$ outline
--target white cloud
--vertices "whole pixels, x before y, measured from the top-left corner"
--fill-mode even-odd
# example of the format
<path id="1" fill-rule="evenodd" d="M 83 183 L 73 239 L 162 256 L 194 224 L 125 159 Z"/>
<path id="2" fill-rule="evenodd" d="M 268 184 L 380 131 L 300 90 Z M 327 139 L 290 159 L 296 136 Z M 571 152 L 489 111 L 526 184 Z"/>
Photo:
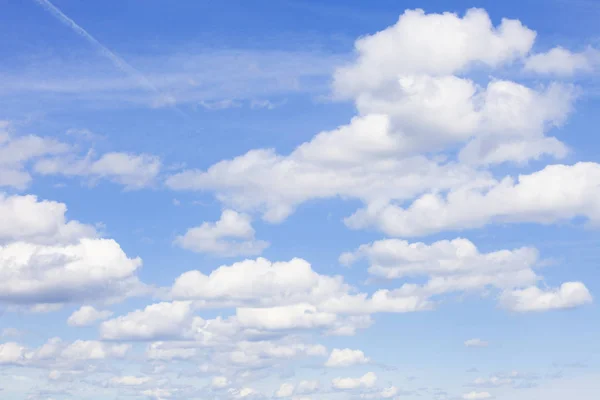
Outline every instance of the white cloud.
<path id="1" fill-rule="evenodd" d="M 42 157 L 65 154 L 70 150 L 70 146 L 51 138 L 40 137 L 33 135 L 26 135 L 16 136 L 11 133 L 11 124 L 7 121 L 0 121 L 0 187 L 5 186 L 13 187 L 17 189 L 23 189 L 27 187 L 31 181 L 31 176 L 26 169 L 28 164 Z"/>
<path id="2" fill-rule="evenodd" d="M 533 45 L 536 34 L 516 20 L 504 19 L 498 27 L 494 27 L 487 13 L 480 9 L 470 9 L 462 18 L 453 13 L 435 14 L 426 14 L 421 10 L 407 10 L 398 20 L 396 24 L 375 34 L 363 37 L 356 41 L 355 46 L 358 57 L 353 65 L 338 70 L 335 75 L 335 87 L 340 93 L 349 94 L 381 87 L 401 74 L 421 73 L 435 75 L 445 75 L 457 73 L 477 63 L 482 63 L 492 68 L 526 55 Z"/>
<path id="3" fill-rule="evenodd" d="M 148 377 L 125 376 L 119 376 L 121 377 L 117 377 L 111 378 L 110 382 L 114 384 L 126 386 L 138 386 L 150 382 L 151 379 Z"/>
<path id="4" fill-rule="evenodd" d="M 211 387 L 213 388 L 220 389 L 229 386 L 230 383 L 226 376 L 216 376 L 211 379 Z"/>
<path id="5" fill-rule="evenodd" d="M 475 339 L 470 339 L 465 341 L 464 344 L 467 347 L 472 347 L 479 348 L 488 347 L 489 343 L 488 342 L 478 338 L 473 338 Z"/>
<path id="6" fill-rule="evenodd" d="M 372 372 L 369 372 L 359 378 L 334 378 L 332 381 L 332 385 L 335 389 L 344 390 L 351 390 L 359 388 L 370 388 L 374 386 L 377 380 L 376 374 Z"/>
<path id="7" fill-rule="evenodd" d="M 295 388 L 293 384 L 289 383 L 282 383 L 280 387 L 275 394 L 276 397 L 279 398 L 291 397 L 293 395 L 294 391 Z"/>
<path id="8" fill-rule="evenodd" d="M 476 392 L 472 391 L 474 392 L 470 392 L 463 395 L 462 398 L 466 400 L 480 400 L 493 398 L 491 394 L 487 392 Z"/>
<path id="9" fill-rule="evenodd" d="M 172 395 L 171 391 L 164 389 L 158 388 L 154 388 L 156 389 L 149 389 L 142 391 L 143 395 L 156 400 L 161 400 L 170 398 Z"/>
<path id="10" fill-rule="evenodd" d="M 85 158 L 72 157 L 48 158 L 38 161 L 34 167 L 35 172 L 44 175 L 56 175 L 89 177 L 91 180 L 103 178 L 125 186 L 128 189 L 139 189 L 153 184 L 161 169 L 161 163 L 158 157 L 146 154 L 134 154 L 118 152 L 105 153 L 96 159 L 91 151 Z"/>
<path id="11" fill-rule="evenodd" d="M 478 378 L 473 381 L 472 385 L 478 387 L 486 388 L 487 387 L 498 387 L 513 384 L 514 380 L 507 377 L 503 377 L 493 376 L 489 378 Z"/>
<path id="12" fill-rule="evenodd" d="M 191 323 L 193 316 L 190 302 L 163 302 L 147 306 L 144 310 L 138 310 L 122 316 L 103 322 L 100 327 L 101 336 L 105 339 L 134 340 L 145 340 L 168 339 L 178 338 L 185 335 L 187 329 L 191 329 Z"/>
<path id="13" fill-rule="evenodd" d="M 333 349 L 328 359 L 325 364 L 326 367 L 347 367 L 367 363 L 371 360 L 364 355 L 363 351 L 359 350 L 354 350 L 347 348 L 343 349 L 339 349 L 335 348 L 337 349 Z"/>
<path id="14" fill-rule="evenodd" d="M 458 230 L 481 227 L 494 222 L 510 223 L 523 222 L 531 222 L 549 224 L 571 219 L 578 216 L 584 217 L 594 224 L 600 223 L 600 188 L 597 184 L 600 180 L 600 165 L 592 162 L 582 162 L 572 165 L 550 165 L 541 170 L 528 175 L 519 175 L 518 180 L 507 177 L 499 181 L 491 181 L 483 185 L 467 185 L 455 188 L 445 195 L 432 193 L 421 196 L 405 209 L 391 204 L 372 204 L 368 207 L 357 212 L 346 220 L 347 225 L 353 228 L 365 228 L 374 225 L 387 234 L 397 236 L 420 236 L 448 230 Z"/>
<path id="15" fill-rule="evenodd" d="M 592 296 L 584 284 L 580 282 L 567 282 L 562 284 L 559 288 L 546 290 L 535 287 L 529 287 L 524 289 L 505 292 L 501 297 L 501 304 L 506 308 L 518 312 L 546 311 L 556 309 L 567 309 L 591 303 L 593 300 Z"/>
<path id="16" fill-rule="evenodd" d="M 77 310 L 69 317 L 67 321 L 68 325 L 73 326 L 87 326 L 92 324 L 97 321 L 106 319 L 110 317 L 113 313 L 107 310 L 98 310 L 91 306 L 83 306 Z"/>
<path id="17" fill-rule="evenodd" d="M 0 301 L 16 304 L 31 305 L 38 303 L 69 303 L 79 301 L 104 301 L 134 294 L 142 289 L 142 285 L 135 275 L 142 262 L 139 258 L 129 259 L 116 242 L 109 239 L 82 239 L 76 244 L 59 246 L 40 245 L 22 242 L 16 242 L 0 247 Z"/>
<path id="18" fill-rule="evenodd" d="M 247 260 L 235 263 L 230 266 L 223 265 L 213 271 L 208 276 L 197 270 L 185 272 L 177 278 L 172 287 L 172 294 L 175 298 L 192 299 L 221 300 L 233 301 L 239 304 L 249 305 L 253 302 L 264 303 L 271 305 L 286 303 L 296 303 L 312 299 L 318 299 L 340 291 L 347 290 L 341 277 L 332 277 L 318 274 L 312 269 L 310 264 L 304 260 L 296 258 L 288 262 L 272 262 L 262 257 L 255 260 Z"/>
<path id="19" fill-rule="evenodd" d="M 426 192 L 451 190 L 464 185 L 480 185 L 491 181 L 490 174 L 476 166 L 508 162 L 521 163 L 544 156 L 565 157 L 569 149 L 557 139 L 546 135 L 550 129 L 561 126 L 571 110 L 575 95 L 572 87 L 554 83 L 540 89 L 533 89 L 515 82 L 492 79 L 482 86 L 464 76 L 465 70 L 480 63 L 494 68 L 523 57 L 530 51 L 536 34 L 514 20 L 503 20 L 499 27 L 494 28 L 484 10 L 471 10 L 462 18 L 454 14 L 427 14 L 419 10 L 405 12 L 395 25 L 356 41 L 357 59 L 336 71 L 334 87 L 337 93 L 355 100 L 358 113 L 348 124 L 318 134 L 287 155 L 278 154 L 272 149 L 255 149 L 233 159 L 221 161 L 204 170 L 185 170 L 168 178 L 166 184 L 174 190 L 211 190 L 224 205 L 238 210 L 261 213 L 268 222 L 280 222 L 306 201 L 317 199 L 346 198 L 357 199 L 368 205 L 407 201 Z M 458 149 L 458 164 L 453 157 L 427 159 L 423 154 Z"/>
<path id="20" fill-rule="evenodd" d="M 24 241 L 43 244 L 71 243 L 82 237 L 94 237 L 98 235 L 92 226 L 86 225 L 74 220 L 68 222 L 65 215 L 68 207 L 63 203 L 45 200 L 40 200 L 34 195 L 7 195 L 0 192 L 0 218 L 3 222 L 0 226 L 0 243 L 12 241 Z"/>
<path id="21" fill-rule="evenodd" d="M 600 65 L 600 52 L 592 47 L 588 48 L 582 52 L 576 53 L 562 47 L 558 46 L 544 53 L 539 53 L 530 55 L 525 62 L 525 70 L 534 72 L 540 74 L 553 74 L 563 76 L 570 76 L 580 72 L 590 72 Z"/>
<path id="22" fill-rule="evenodd" d="M 463 237 L 452 240 L 442 240 L 429 245 L 421 242 L 411 243 L 398 239 L 387 239 L 360 246 L 356 251 L 345 253 L 340 256 L 340 262 L 351 264 L 362 258 L 366 258 L 370 264 L 369 273 L 375 276 L 390 279 L 413 279 L 423 277 L 429 278 L 424 284 L 405 283 L 397 290 L 398 294 L 405 297 L 416 296 L 425 302 L 434 296 L 455 292 L 480 291 L 492 287 L 502 290 L 510 290 L 514 288 L 522 288 L 533 285 L 541 279 L 534 270 L 538 266 L 539 260 L 538 251 L 534 248 L 525 247 L 511 250 L 503 250 L 486 253 L 480 253 L 475 244 Z"/>
<path id="23" fill-rule="evenodd" d="M 360 398 L 371 399 L 383 399 L 398 398 L 397 396 L 399 392 L 398 388 L 394 386 L 390 386 L 379 391 L 372 393 L 365 393 L 361 394 Z"/>
<path id="24" fill-rule="evenodd" d="M 278 327 L 282 329 L 296 327 L 323 326 L 328 323 L 332 324 L 332 333 L 341 334 L 353 334 L 353 327 L 368 326 L 370 321 L 358 318 L 344 320 L 334 319 L 335 314 L 359 315 L 380 312 L 408 312 L 428 309 L 432 306 L 419 295 L 387 290 L 378 290 L 370 296 L 366 293 L 361 293 L 343 281 L 342 276 L 329 276 L 316 273 L 307 261 L 300 259 L 293 259 L 288 262 L 271 262 L 263 258 L 247 260 L 228 266 L 222 266 L 211 272 L 208 276 L 199 271 L 189 271 L 177 278 L 170 292 L 174 298 L 185 299 L 210 300 L 205 306 L 224 304 L 231 306 L 240 306 L 241 319 L 250 325 Z M 288 312 L 297 317 L 293 319 L 285 316 Z M 281 319 L 275 319 L 272 315 L 278 315 Z"/>
<path id="25" fill-rule="evenodd" d="M 19 344 L 14 342 L 8 342 L 0 344 L 0 365 L 13 364 L 19 364 L 24 361 L 25 353 L 25 348 Z"/>
<path id="26" fill-rule="evenodd" d="M 240 307 L 236 309 L 236 316 L 241 325 L 248 327 L 270 330 L 278 330 L 289 329 L 327 327 L 333 325 L 337 318 L 335 314 L 324 312 L 319 312 L 316 307 L 309 304 L 294 304 L 296 305 L 262 308 L 254 308 Z"/>
<path id="27" fill-rule="evenodd" d="M 255 231 L 251 225 L 251 220 L 249 216 L 238 213 L 232 210 L 223 211 L 219 220 L 213 223 L 206 222 L 197 227 L 191 228 L 182 236 L 178 236 L 174 242 L 181 247 L 199 253 L 206 253 L 229 257 L 258 255 L 269 246 L 268 242 L 255 239 Z"/>

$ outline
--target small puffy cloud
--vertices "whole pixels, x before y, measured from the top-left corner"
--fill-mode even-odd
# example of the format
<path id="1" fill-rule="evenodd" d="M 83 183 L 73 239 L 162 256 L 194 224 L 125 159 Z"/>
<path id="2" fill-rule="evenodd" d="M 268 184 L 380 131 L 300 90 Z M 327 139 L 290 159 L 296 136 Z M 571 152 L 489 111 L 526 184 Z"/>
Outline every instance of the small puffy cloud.
<path id="1" fill-rule="evenodd" d="M 214 222 L 206 222 L 197 227 L 191 228 L 183 235 L 176 238 L 175 243 L 181 247 L 196 252 L 231 257 L 257 255 L 269 246 L 268 242 L 255 239 L 255 231 L 251 225 L 251 220 L 249 216 L 232 210 L 225 210 L 218 221 Z"/>
<path id="2" fill-rule="evenodd" d="M 111 378 L 110 383 L 118 385 L 129 386 L 139 386 L 148 383 L 151 379 L 148 377 L 125 376 L 119 376 L 121 377 L 115 377 Z"/>
<path id="3" fill-rule="evenodd" d="M 600 66 L 600 52 L 592 47 L 588 48 L 582 52 L 576 53 L 562 47 L 558 46 L 544 53 L 533 54 L 528 57 L 525 63 L 525 70 L 541 74 L 551 75 L 550 74 L 565 76 L 571 76 L 577 73 L 591 72 L 598 66 Z"/>
<path id="4" fill-rule="evenodd" d="M 332 381 L 332 385 L 335 389 L 344 390 L 352 390 L 360 388 L 370 388 L 374 386 L 377 380 L 376 374 L 372 372 L 369 372 L 361 377 L 357 378 L 334 378 Z"/>
<path id="5" fill-rule="evenodd" d="M 466 347 L 481 348 L 488 347 L 489 343 L 486 341 L 482 340 L 478 338 L 473 338 L 475 339 L 470 339 L 465 341 L 464 344 Z"/>
<path id="6" fill-rule="evenodd" d="M 163 302 L 150 305 L 142 310 L 138 310 L 122 316 L 103 322 L 100 327 L 100 332 L 103 339 L 114 340 L 156 340 L 172 338 L 177 338 L 185 335 L 186 330 L 191 328 L 192 314 L 191 302 Z"/>
<path id="7" fill-rule="evenodd" d="M 362 350 L 354 350 L 347 348 L 343 349 L 339 349 L 335 348 L 337 349 L 333 349 L 328 359 L 325 364 L 326 367 L 347 367 L 359 364 L 364 364 L 370 361 L 364 354 Z"/>
<path id="8" fill-rule="evenodd" d="M 31 176 L 27 169 L 29 164 L 43 157 L 63 155 L 70 151 L 70 146 L 51 138 L 47 138 L 33 135 L 13 135 L 11 132 L 11 124 L 7 121 L 0 121 L 0 187 L 4 186 L 11 187 L 18 189 L 23 189 L 27 187 L 31 181 Z"/>
<path id="9" fill-rule="evenodd" d="M 87 326 L 92 324 L 97 321 L 106 319 L 110 317 L 113 313 L 107 310 L 98 310 L 91 306 L 83 306 L 74 312 L 67 320 L 67 324 L 71 326 Z"/>
<path id="10" fill-rule="evenodd" d="M 3 222 L 0 226 L 0 243 L 23 241 L 39 244 L 57 244 L 72 243 L 83 237 L 96 237 L 97 233 L 94 227 L 83 224 L 75 220 L 66 220 L 67 206 L 63 203 L 46 200 L 40 200 L 34 195 L 7 195 L 0 192 L 0 218 Z"/>
<path id="11" fill-rule="evenodd" d="M 555 289 L 541 289 L 537 287 L 529 287 L 524 289 L 505 292 L 501 297 L 501 304 L 507 309 L 518 312 L 527 312 L 544 311 L 556 309 L 566 309 L 592 303 L 593 298 L 586 286 L 580 282 L 567 282 Z"/>
<path id="12" fill-rule="evenodd" d="M 289 383 L 283 383 L 276 392 L 275 395 L 277 398 L 281 398 L 290 397 L 293 395 L 294 391 L 295 388 L 293 384 Z"/>
<path id="13" fill-rule="evenodd" d="M 0 344 L 0 365 L 13 364 L 19 364 L 24 362 L 25 354 L 25 348 L 19 344 L 14 342 L 8 342 Z"/>
<path id="14" fill-rule="evenodd" d="M 470 392 L 463 395 L 462 398 L 466 400 L 481 400 L 493 398 L 491 394 L 487 392 L 478 392 L 472 391 L 474 392 Z"/>
<path id="15" fill-rule="evenodd" d="M 106 179 L 124 186 L 128 189 L 139 189 L 153 184 L 161 169 L 161 163 L 158 157 L 146 154 L 134 154 L 118 152 L 103 153 L 98 159 L 91 153 L 84 158 L 66 157 L 46 158 L 35 163 L 34 171 L 43 175 L 57 175 L 86 177 L 92 180 L 97 179 Z"/>
<path id="16" fill-rule="evenodd" d="M 216 376 L 211 379 L 211 387 L 215 389 L 219 389 L 227 387 L 230 383 L 226 376 Z"/>

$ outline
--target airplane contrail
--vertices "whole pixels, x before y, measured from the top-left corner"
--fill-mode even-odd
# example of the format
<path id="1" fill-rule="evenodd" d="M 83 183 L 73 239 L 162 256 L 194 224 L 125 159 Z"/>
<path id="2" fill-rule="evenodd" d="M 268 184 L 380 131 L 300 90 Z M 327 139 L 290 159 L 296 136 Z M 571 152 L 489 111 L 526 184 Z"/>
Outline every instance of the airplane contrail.
<path id="1" fill-rule="evenodd" d="M 48 0 L 34 0 L 49 12 L 57 19 L 66 26 L 70 28 L 76 33 L 94 46 L 120 70 L 134 78 L 140 85 L 153 92 L 162 95 L 162 93 L 140 72 L 116 54 L 101 43 L 83 28 L 65 14 Z M 188 116 L 175 106 L 173 108 L 183 115 Z"/>

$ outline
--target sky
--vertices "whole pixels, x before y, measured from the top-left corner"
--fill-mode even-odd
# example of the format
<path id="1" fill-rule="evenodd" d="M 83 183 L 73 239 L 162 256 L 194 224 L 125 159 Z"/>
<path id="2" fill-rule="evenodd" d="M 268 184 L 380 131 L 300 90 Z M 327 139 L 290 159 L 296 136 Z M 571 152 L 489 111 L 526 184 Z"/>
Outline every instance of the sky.
<path id="1" fill-rule="evenodd" d="M 233 399 L 332 400 L 374 399 L 477 400 L 594 400 L 600 388 L 600 311 L 597 305 L 600 225 L 600 141 L 597 137 L 600 101 L 600 3 L 592 0 L 450 1 L 313 1 L 305 0 L 141 1 L 26 0 L 4 2 L 0 7 L 0 365 L 0 398 L 10 400 L 116 399 L 123 400 Z"/>

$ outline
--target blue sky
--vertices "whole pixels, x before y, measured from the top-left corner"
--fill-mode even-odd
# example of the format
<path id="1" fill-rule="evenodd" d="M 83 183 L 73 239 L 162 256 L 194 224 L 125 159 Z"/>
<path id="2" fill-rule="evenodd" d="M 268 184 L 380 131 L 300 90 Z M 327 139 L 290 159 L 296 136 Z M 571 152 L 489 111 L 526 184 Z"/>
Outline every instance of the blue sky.
<path id="1" fill-rule="evenodd" d="M 561 400 L 574 395 L 583 400 L 595 398 L 600 377 L 598 253 L 600 214 L 600 143 L 594 135 L 599 122 L 600 5 L 593 1 L 379 1 L 374 4 L 358 1 L 120 1 L 32 0 L 4 4 L 0 20 L 0 262 L 0 391 L 5 399 L 435 399 Z"/>

